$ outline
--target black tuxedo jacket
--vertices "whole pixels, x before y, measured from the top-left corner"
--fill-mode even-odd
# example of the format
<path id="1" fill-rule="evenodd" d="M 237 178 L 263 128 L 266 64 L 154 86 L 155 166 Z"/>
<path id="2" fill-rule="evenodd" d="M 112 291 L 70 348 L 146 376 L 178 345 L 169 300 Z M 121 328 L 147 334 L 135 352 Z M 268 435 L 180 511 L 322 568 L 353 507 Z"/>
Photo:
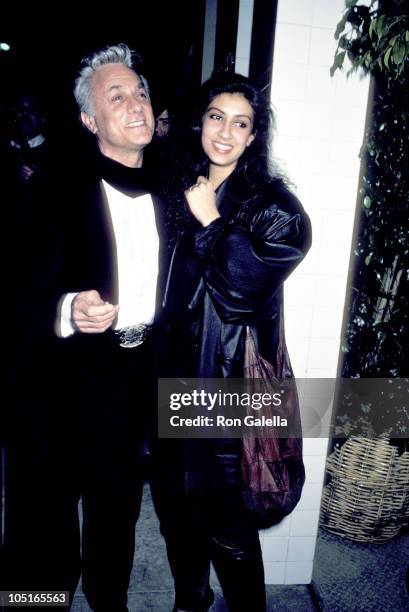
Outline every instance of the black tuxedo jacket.
<path id="1" fill-rule="evenodd" d="M 26 348 L 32 347 L 34 351 L 38 350 L 38 343 L 56 343 L 55 325 L 59 302 L 66 293 L 96 289 L 103 299 L 112 303 L 118 303 L 117 266 L 116 245 L 108 206 L 101 182 L 101 178 L 130 195 L 136 195 L 148 192 L 152 194 L 160 243 L 157 295 L 158 314 L 167 270 L 167 255 L 165 226 L 162 202 L 155 194 L 151 179 L 143 169 L 130 169 L 108 159 L 98 152 L 85 163 L 73 163 L 70 168 L 48 168 L 37 177 L 27 199 L 17 241 L 16 305 L 15 313 L 19 331 Z"/>

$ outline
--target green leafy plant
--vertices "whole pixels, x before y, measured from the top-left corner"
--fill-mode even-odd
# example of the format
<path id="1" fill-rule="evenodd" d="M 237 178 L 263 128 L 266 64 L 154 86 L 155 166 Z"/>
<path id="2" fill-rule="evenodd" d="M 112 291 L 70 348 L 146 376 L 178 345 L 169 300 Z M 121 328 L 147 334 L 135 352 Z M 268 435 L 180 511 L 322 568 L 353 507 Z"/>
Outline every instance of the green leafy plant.
<path id="1" fill-rule="evenodd" d="M 358 199 L 359 215 L 350 272 L 350 293 L 349 316 L 346 320 L 342 346 L 343 358 L 341 377 L 407 378 L 409 374 L 409 16 L 403 12 L 407 4 L 398 1 L 370 2 L 369 6 L 360 4 L 355 0 L 347 0 L 344 14 L 336 29 L 335 35 L 338 45 L 331 70 L 331 75 L 347 66 L 347 74 L 362 71 L 371 76 L 372 105 L 361 152 L 362 166 Z M 367 405 L 359 405 L 356 417 L 357 428 L 366 420 L 386 418 L 390 423 L 392 414 L 400 434 L 409 436 L 409 408 L 393 402 L 393 398 L 385 398 L 384 405 L 377 415 L 368 414 Z M 341 398 L 338 407 L 338 414 L 347 413 L 352 401 Z M 349 421 L 348 434 L 354 432 Z"/>
<path id="2" fill-rule="evenodd" d="M 335 37 L 338 42 L 333 65 L 330 70 L 332 77 L 338 68 L 342 68 L 346 57 L 352 62 L 348 74 L 353 72 L 360 68 L 372 73 L 377 72 L 385 73 L 389 70 L 389 76 L 396 79 L 404 72 L 409 57 L 409 28 L 408 15 L 399 14 L 395 15 L 390 15 L 383 12 L 382 4 L 376 0 L 372 0 L 369 6 L 358 4 L 357 0 L 347 0 L 346 5 L 346 10 L 336 29 Z M 397 9 L 404 3 L 400 2 L 389 2 L 390 6 L 394 3 Z"/>

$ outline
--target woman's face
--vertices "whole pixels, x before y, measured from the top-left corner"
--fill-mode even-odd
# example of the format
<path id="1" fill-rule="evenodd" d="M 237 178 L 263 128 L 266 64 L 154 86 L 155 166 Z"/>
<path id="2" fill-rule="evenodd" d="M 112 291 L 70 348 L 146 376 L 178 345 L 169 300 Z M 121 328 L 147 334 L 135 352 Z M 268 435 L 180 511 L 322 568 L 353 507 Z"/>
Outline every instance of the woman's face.
<path id="1" fill-rule="evenodd" d="M 250 104 L 241 93 L 222 93 L 214 98 L 210 103 L 203 117 L 201 138 L 202 146 L 211 164 L 225 170 L 226 177 L 235 169 L 238 160 L 245 150 L 255 138 L 253 133 L 254 113 Z"/>

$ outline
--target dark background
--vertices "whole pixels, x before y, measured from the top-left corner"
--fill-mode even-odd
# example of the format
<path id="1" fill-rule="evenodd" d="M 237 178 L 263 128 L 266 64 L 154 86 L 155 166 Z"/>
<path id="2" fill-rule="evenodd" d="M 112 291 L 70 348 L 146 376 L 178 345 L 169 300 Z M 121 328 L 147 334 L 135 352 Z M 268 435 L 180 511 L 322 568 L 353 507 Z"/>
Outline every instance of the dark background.
<path id="1" fill-rule="evenodd" d="M 125 1 L 106 0 L 38 2 L 23 0 L 19 2 L 3 2 L 0 11 L 0 40 L 11 45 L 11 51 L 0 53 L 1 88 L 0 104 L 7 104 L 7 100 L 15 93 L 35 93 L 43 99 L 52 127 L 69 134 L 73 128 L 77 113 L 72 93 L 74 80 L 82 57 L 98 47 L 125 42 L 142 56 L 142 72 L 150 82 L 153 102 L 169 93 L 182 95 L 191 88 L 200 85 L 205 8 L 205 0 L 177 1 Z"/>
<path id="2" fill-rule="evenodd" d="M 0 52 L 0 108 L 5 106 L 14 93 L 22 94 L 33 93 L 42 96 L 51 127 L 60 135 L 65 132 L 69 135 L 79 127 L 76 118 L 77 112 L 72 93 L 75 76 L 83 56 L 99 47 L 124 42 L 139 53 L 143 60 L 141 70 L 150 83 L 153 105 L 156 112 L 163 110 L 163 102 L 169 96 L 182 103 L 201 82 L 206 0 L 64 0 L 3 0 L 0 10 L 0 41 L 10 43 L 10 52 Z M 249 75 L 258 86 L 268 94 L 270 87 L 277 0 L 254 0 Z M 215 67 L 219 68 L 228 64 L 234 68 L 240 0 L 218 0 L 215 39 Z"/>

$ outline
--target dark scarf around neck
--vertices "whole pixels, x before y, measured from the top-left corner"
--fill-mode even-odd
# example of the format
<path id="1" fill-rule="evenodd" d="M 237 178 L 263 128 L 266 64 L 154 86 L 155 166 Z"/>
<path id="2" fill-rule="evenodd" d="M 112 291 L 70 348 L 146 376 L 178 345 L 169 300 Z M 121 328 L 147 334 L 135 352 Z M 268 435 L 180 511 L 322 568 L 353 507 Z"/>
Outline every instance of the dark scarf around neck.
<path id="1" fill-rule="evenodd" d="M 125 166 L 122 164 L 105 156 L 100 152 L 98 152 L 97 169 L 99 176 L 116 189 L 122 193 L 130 197 L 136 197 L 148 193 L 152 191 L 152 181 L 150 176 L 145 168 L 133 168 Z"/>

